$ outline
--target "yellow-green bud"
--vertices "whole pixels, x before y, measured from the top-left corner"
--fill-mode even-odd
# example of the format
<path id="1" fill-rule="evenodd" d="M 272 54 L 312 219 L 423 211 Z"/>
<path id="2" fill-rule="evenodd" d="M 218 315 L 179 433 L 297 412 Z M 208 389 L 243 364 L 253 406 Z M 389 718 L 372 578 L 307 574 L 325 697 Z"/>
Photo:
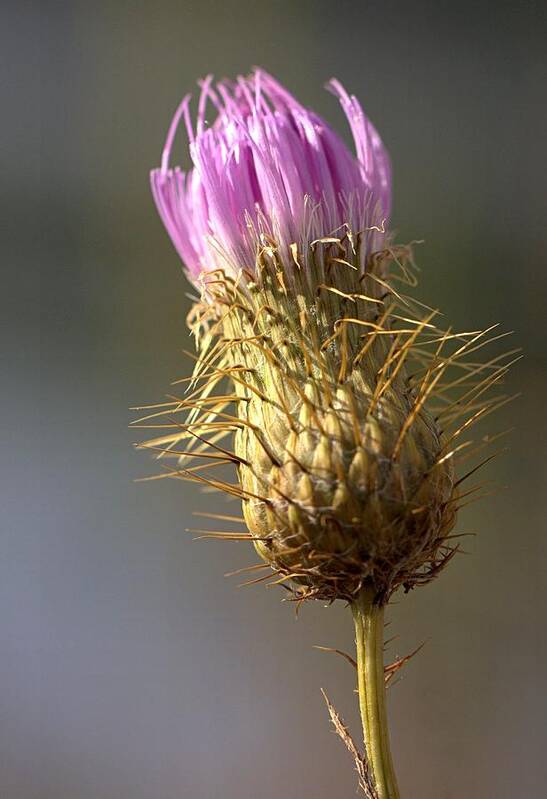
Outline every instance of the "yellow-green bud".
<path id="1" fill-rule="evenodd" d="M 444 437 L 422 398 L 433 377 L 417 383 L 407 377 L 417 333 L 428 328 L 423 319 L 400 323 L 391 307 L 393 298 L 381 276 L 387 256 L 371 262 L 365 281 L 349 264 L 338 264 L 335 285 L 296 271 L 290 286 L 270 260 L 261 259 L 252 285 L 225 280 L 208 284 L 208 308 L 216 308 L 217 330 L 222 330 L 222 345 L 229 368 L 246 368 L 233 373 L 239 422 L 234 443 L 243 500 L 244 516 L 259 555 L 281 575 L 290 577 L 300 597 L 351 599 L 365 583 L 373 586 L 382 602 L 400 585 L 422 581 L 448 555 L 442 548 L 455 519 L 453 466 L 450 458 L 443 458 Z"/>

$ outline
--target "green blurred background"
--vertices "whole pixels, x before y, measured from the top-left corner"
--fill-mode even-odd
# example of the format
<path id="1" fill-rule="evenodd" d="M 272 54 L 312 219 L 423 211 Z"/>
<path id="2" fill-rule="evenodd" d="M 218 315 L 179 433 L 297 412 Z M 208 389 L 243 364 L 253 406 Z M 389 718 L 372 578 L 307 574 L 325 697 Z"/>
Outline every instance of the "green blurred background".
<path id="1" fill-rule="evenodd" d="M 546 388 L 544 318 L 545 261 L 546 19 L 534 2 L 237 2 L 44 2 L 2 3 L 3 146 L 2 153 L 4 356 L 3 509 L 0 794 L 7 799 L 265 799 L 311 796 L 330 799 L 355 796 L 355 777 L 349 757 L 331 730 L 319 688 L 323 687 L 356 733 L 359 728 L 351 668 L 341 659 L 314 651 L 313 644 L 352 649 L 352 626 L 346 608 L 308 604 L 297 619 L 278 589 L 237 588 L 223 573 L 254 561 L 246 545 L 191 541 L 192 510 L 225 508 L 224 502 L 177 482 L 133 483 L 133 478 L 154 472 L 146 454 L 133 452 L 128 406 L 161 399 L 171 379 L 187 374 L 186 285 L 177 257 L 153 208 L 147 172 L 158 163 L 166 129 L 179 98 L 204 74 L 231 75 L 258 63 L 277 75 L 300 99 L 342 128 L 337 102 L 321 87 L 334 74 L 359 96 L 391 152 L 394 168 L 394 225 L 401 241 L 425 239 L 417 254 L 423 271 L 422 296 L 461 328 L 501 322 L 527 354 L 508 382 L 524 395 L 495 420 L 496 429 L 514 426 L 509 452 L 488 470 L 505 490 L 461 513 L 460 530 L 480 533 L 435 584 L 402 598 L 391 610 L 389 658 L 428 642 L 390 693 L 393 746 L 404 799 L 509 799 L 539 797 L 545 784 L 545 500 L 544 415 Z"/>

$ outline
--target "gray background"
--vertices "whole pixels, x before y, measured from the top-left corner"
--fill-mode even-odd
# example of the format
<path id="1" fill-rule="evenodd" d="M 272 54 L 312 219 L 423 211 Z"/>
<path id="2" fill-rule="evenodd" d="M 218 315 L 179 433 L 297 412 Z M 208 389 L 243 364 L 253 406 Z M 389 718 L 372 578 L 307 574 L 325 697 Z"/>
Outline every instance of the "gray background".
<path id="1" fill-rule="evenodd" d="M 277 589 L 238 589 L 222 573 L 255 560 L 246 545 L 191 541 L 192 510 L 226 506 L 179 482 L 132 483 L 155 468 L 145 454 L 132 452 L 128 405 L 161 399 L 171 379 L 188 373 L 185 284 L 180 265 L 152 206 L 147 170 L 158 163 L 166 129 L 179 98 L 210 70 L 223 77 L 261 63 L 334 124 L 343 125 L 336 103 L 321 87 L 334 74 L 359 96 L 392 153 L 395 179 L 394 223 L 401 241 L 424 238 L 417 257 L 423 270 L 422 295 L 462 328 L 501 321 L 527 353 L 509 383 L 525 395 L 495 420 L 496 430 L 515 425 L 510 452 L 488 470 L 505 490 L 461 513 L 459 530 L 480 532 L 436 583 L 399 600 L 390 613 L 391 657 L 428 642 L 390 695 L 394 752 L 404 799 L 510 799 L 540 796 L 545 780 L 545 587 L 543 415 L 547 375 L 544 369 L 545 207 L 545 20 L 535 3 L 278 2 L 6 2 L 2 4 L 2 110 L 3 332 L 2 565 L 0 794 L 7 799 L 244 799 L 311 796 L 327 799 L 355 796 L 353 764 L 331 731 L 319 689 L 324 687 L 356 733 L 359 729 L 351 670 L 343 660 L 313 650 L 313 643 L 352 649 L 351 622 L 346 608 L 307 605 L 297 620 Z"/>

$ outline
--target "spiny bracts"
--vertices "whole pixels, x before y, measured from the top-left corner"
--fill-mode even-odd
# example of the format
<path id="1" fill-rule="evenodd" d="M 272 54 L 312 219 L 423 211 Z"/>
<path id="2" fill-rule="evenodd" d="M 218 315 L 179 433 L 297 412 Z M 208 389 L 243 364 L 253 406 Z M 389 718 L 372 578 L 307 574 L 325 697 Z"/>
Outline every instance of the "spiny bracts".
<path id="1" fill-rule="evenodd" d="M 235 279 L 219 271 L 203 274 L 203 299 L 192 308 L 189 321 L 200 351 L 187 395 L 173 400 L 140 422 L 168 427 L 171 432 L 143 445 L 159 449 L 162 458 L 175 458 L 179 465 L 167 475 L 195 481 L 241 500 L 248 533 L 218 533 L 218 537 L 252 540 L 258 553 L 273 570 L 275 581 L 289 586 L 297 598 L 351 599 L 368 583 L 383 604 L 401 584 L 408 588 L 431 580 L 458 550 L 451 534 L 458 506 L 470 493 L 459 488 L 466 475 L 455 477 L 455 460 L 469 460 L 471 440 L 459 441 L 472 424 L 507 400 L 506 396 L 485 398 L 486 391 L 501 380 L 508 366 L 503 356 L 481 364 L 468 357 L 499 336 L 489 330 L 456 334 L 435 325 L 436 314 L 393 287 L 394 281 L 415 283 L 410 248 L 390 248 L 372 255 L 363 274 L 354 265 L 358 258 L 351 235 L 313 243 L 316 270 L 308 272 L 298 267 L 299 255 L 294 251 L 295 267 L 288 278 L 271 243 L 260 253 L 254 272 Z M 209 476 L 211 466 L 235 465 L 239 482 L 232 483 Z M 490 442 L 487 437 L 474 448 L 481 450 Z"/>

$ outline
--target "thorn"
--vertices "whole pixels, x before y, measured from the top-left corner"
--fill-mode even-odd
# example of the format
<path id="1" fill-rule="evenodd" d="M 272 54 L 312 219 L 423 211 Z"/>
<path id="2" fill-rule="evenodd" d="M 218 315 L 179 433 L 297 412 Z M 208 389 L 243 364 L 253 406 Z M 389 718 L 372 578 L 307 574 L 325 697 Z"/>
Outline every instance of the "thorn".
<path id="1" fill-rule="evenodd" d="M 396 660 L 384 668 L 384 676 L 385 684 L 388 685 L 401 668 L 407 663 L 424 647 L 426 642 L 425 641 L 417 647 L 413 652 Z"/>
<path id="2" fill-rule="evenodd" d="M 313 648 L 323 652 L 339 654 L 342 657 L 348 662 L 357 670 L 357 661 L 353 657 L 341 650 L 336 648 L 327 647 L 318 645 L 314 645 Z"/>

